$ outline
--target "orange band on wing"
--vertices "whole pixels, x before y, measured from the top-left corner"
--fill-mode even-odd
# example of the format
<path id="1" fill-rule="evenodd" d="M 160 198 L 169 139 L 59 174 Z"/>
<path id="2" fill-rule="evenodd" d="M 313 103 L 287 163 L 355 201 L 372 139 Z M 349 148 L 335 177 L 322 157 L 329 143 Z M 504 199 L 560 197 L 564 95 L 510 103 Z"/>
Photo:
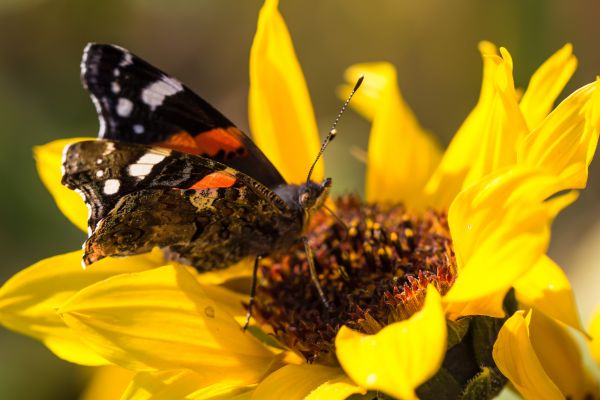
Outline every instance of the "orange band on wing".
<path id="1" fill-rule="evenodd" d="M 194 138 L 198 148 L 201 149 L 201 152 L 213 156 L 222 150 L 226 152 L 234 152 L 243 147 L 243 145 L 239 138 L 242 137 L 236 127 L 231 127 L 226 129 L 222 128 L 217 128 L 197 134 Z"/>
<path id="2" fill-rule="evenodd" d="M 199 133 L 193 136 L 187 131 L 183 131 L 173 134 L 165 141 L 160 144 L 161 146 L 190 154 L 198 155 L 205 154 L 211 157 L 215 156 L 222 150 L 224 153 L 237 152 L 245 147 L 240 139 L 242 136 L 239 130 L 233 126 L 228 128 L 217 128 L 207 131 Z"/>
<path id="3" fill-rule="evenodd" d="M 186 131 L 182 131 L 172 135 L 164 142 L 160 143 L 161 146 L 186 153 L 192 154 L 196 155 L 202 153 L 201 149 L 199 149 L 197 144 L 193 137 Z"/>
<path id="4" fill-rule="evenodd" d="M 224 188 L 233 186 L 236 182 L 236 178 L 224 172 L 214 172 L 204 177 L 188 189 L 197 189 L 220 188 Z"/>

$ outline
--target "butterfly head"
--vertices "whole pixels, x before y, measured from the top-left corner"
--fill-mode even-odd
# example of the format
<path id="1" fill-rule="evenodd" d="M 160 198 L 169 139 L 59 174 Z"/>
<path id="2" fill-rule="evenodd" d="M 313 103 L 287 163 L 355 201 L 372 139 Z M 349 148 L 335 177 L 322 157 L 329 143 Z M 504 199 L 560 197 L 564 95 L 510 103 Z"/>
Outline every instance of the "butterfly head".
<path id="1" fill-rule="evenodd" d="M 298 200 L 303 210 L 310 215 L 314 211 L 319 209 L 323 205 L 329 194 L 332 183 L 331 178 L 326 178 L 320 183 L 310 181 L 300 186 L 299 196 Z"/>

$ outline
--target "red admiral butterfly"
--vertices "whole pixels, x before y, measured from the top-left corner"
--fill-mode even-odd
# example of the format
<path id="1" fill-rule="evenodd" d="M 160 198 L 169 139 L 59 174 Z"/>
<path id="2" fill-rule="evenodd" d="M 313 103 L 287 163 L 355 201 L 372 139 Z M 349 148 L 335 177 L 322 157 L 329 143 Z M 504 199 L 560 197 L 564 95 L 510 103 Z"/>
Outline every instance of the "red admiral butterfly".
<path id="1" fill-rule="evenodd" d="M 82 195 L 89 210 L 89 236 L 84 245 L 83 265 L 88 265 L 108 256 L 124 256 L 149 252 L 155 247 L 161 248 L 169 258 L 192 265 L 200 271 L 225 268 L 246 257 L 256 257 L 255 272 L 260 257 L 281 252 L 300 240 L 312 213 L 323 205 L 332 183 L 329 178 L 320 183 L 310 181 L 311 167 L 306 183 L 297 185 L 287 183 L 273 165 L 251 140 L 223 115 L 181 83 L 124 49 L 113 45 L 89 44 L 85 49 L 81 66 L 81 79 L 96 107 L 100 121 L 99 140 L 75 143 L 65 150 L 62 183 Z M 333 127 L 319 152 L 318 158 L 335 133 Z"/>

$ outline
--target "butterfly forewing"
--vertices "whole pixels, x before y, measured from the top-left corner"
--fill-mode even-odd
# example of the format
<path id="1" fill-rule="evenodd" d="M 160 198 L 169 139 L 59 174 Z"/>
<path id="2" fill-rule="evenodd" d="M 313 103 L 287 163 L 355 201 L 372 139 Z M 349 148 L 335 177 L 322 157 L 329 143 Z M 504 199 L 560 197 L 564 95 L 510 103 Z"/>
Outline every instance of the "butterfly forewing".
<path id="1" fill-rule="evenodd" d="M 248 188 L 258 196 L 265 198 L 272 204 L 273 209 L 284 211 L 288 208 L 283 201 L 267 188 L 253 179 L 222 164 L 210 159 L 196 156 L 165 148 L 108 140 L 96 140 L 75 143 L 66 150 L 63 162 L 63 184 L 70 188 L 79 192 L 83 197 L 90 211 L 88 224 L 91 231 L 95 230 L 97 225 L 115 206 L 120 198 L 128 194 L 147 189 L 204 189 L 224 187 L 232 187 L 236 183 Z"/>
<path id="2" fill-rule="evenodd" d="M 115 45 L 91 44 L 86 47 L 81 65 L 81 78 L 97 109 L 100 121 L 99 137 L 134 143 L 158 145 L 209 158 L 223 163 L 252 177 L 267 187 L 275 188 L 286 183 L 277 170 L 251 140 L 223 115 L 179 81 L 126 50 Z"/>

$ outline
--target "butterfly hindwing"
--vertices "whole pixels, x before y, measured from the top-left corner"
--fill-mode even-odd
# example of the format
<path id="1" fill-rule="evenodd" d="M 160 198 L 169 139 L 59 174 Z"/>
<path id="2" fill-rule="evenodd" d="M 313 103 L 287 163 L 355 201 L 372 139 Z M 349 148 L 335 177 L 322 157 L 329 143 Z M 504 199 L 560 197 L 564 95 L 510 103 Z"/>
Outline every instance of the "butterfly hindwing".
<path id="1" fill-rule="evenodd" d="M 108 256 L 124 256 L 145 253 L 156 247 L 163 249 L 169 258 L 195 266 L 199 271 L 225 268 L 249 255 L 271 250 L 273 245 L 293 239 L 301 227 L 301 223 L 276 210 L 271 202 L 254 192 L 240 181 L 236 181 L 231 187 L 195 189 L 169 189 L 161 188 L 140 190 L 121 197 L 115 206 L 98 224 L 97 228 L 84 245 L 84 264 L 90 264 Z"/>
<path id="2" fill-rule="evenodd" d="M 133 143 L 158 145 L 219 161 L 255 179 L 271 189 L 286 183 L 277 170 L 255 144 L 229 120 L 209 104 L 180 82 L 125 49 L 114 45 L 90 44 L 85 49 L 81 67 L 81 79 L 96 106 L 100 121 L 99 137 Z"/>

